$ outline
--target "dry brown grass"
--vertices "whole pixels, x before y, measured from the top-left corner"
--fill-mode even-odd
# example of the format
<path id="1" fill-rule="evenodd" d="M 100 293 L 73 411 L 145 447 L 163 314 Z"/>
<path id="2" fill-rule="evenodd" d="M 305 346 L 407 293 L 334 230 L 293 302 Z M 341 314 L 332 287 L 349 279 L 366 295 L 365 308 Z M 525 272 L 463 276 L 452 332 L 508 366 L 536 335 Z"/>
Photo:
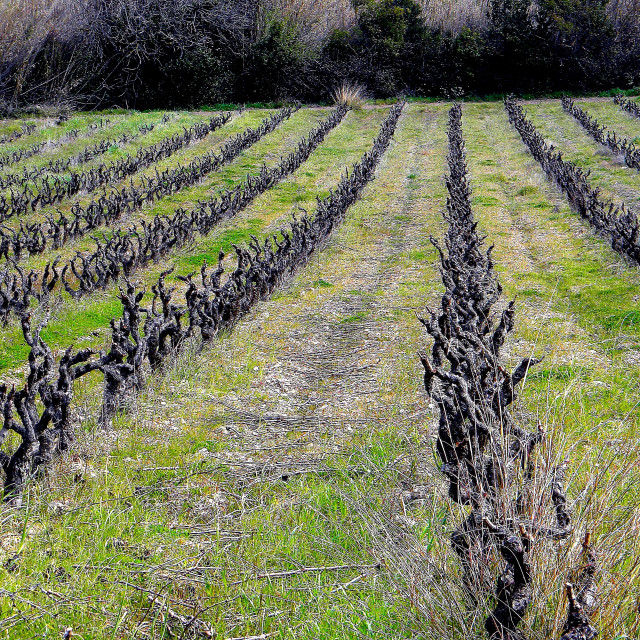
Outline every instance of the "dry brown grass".
<path id="1" fill-rule="evenodd" d="M 421 0 L 424 16 L 428 24 L 433 27 L 456 33 L 465 27 L 482 27 L 486 22 L 489 6 L 489 0 Z"/>
<path id="2" fill-rule="evenodd" d="M 313 46 L 320 46 L 326 37 L 335 29 L 348 29 L 353 26 L 356 20 L 356 13 L 350 0 L 266 0 L 265 10 L 286 18 L 296 24 L 306 42 Z M 455 34 L 465 27 L 482 27 L 486 22 L 489 4 L 489 0 L 482 0 L 478 3 L 471 0 L 417 0 L 422 7 L 424 17 L 428 25 L 433 28 L 440 28 Z M 620 0 L 620 2 L 631 2 L 636 0 Z"/>
<path id="3" fill-rule="evenodd" d="M 347 29 L 355 23 L 355 12 L 349 0 L 267 0 L 266 5 L 269 9 L 274 11 L 295 23 L 307 41 L 319 44 L 335 29 Z"/>
<path id="4" fill-rule="evenodd" d="M 578 447 L 563 432 L 561 423 L 553 426 L 537 456 L 537 469 L 530 489 L 529 502 L 536 507 L 529 515 L 537 526 L 553 526 L 555 516 L 549 490 L 554 468 L 568 457 L 575 461 L 566 483 L 574 495 L 570 505 L 573 515 L 573 530 L 567 541 L 555 542 L 536 536 L 530 557 L 533 571 L 532 604 L 521 626 L 527 638 L 555 638 L 561 635 L 567 613 L 566 582 L 573 578 L 584 562 L 582 542 L 588 532 L 597 555 L 598 604 L 591 620 L 606 639 L 637 637 L 640 623 L 636 618 L 639 602 L 635 586 L 640 578 L 638 526 L 640 514 L 635 495 L 637 490 L 639 449 L 634 439 L 622 439 L 620 448 L 607 450 L 604 437 L 592 433 L 601 448 L 590 470 L 575 462 Z M 344 496 L 376 543 L 376 556 L 384 559 L 397 593 L 403 596 L 410 625 L 426 638 L 474 638 L 493 606 L 491 595 L 495 578 L 503 567 L 498 552 L 488 564 L 475 565 L 473 598 L 468 598 L 461 586 L 457 557 L 448 543 L 453 523 L 462 521 L 468 513 L 464 508 L 449 505 L 438 483 L 438 470 L 427 457 L 425 478 L 418 489 L 423 499 L 416 503 L 407 497 L 410 492 L 398 496 L 400 515 L 382 512 L 366 494 L 359 494 L 354 486 L 352 494 Z M 429 526 L 429 534 L 420 533 L 418 522 Z M 416 461 L 425 455 L 415 450 Z M 395 485 L 389 476 L 389 486 Z"/>
<path id="5" fill-rule="evenodd" d="M 361 109 L 366 99 L 366 90 L 362 84 L 344 82 L 332 91 L 332 97 L 336 104 L 344 104 L 354 109 Z"/>
<path id="6" fill-rule="evenodd" d="M 355 23 L 356 13 L 350 0 L 267 0 L 266 8 L 294 21 L 307 39 L 319 44 L 333 29 L 348 29 Z M 464 27 L 479 27 L 485 24 L 490 0 L 481 0 L 477 2 L 470 0 L 417 0 L 423 10 L 423 14 L 429 26 L 457 33 Z M 620 3 L 632 2 L 636 0 L 619 0 Z"/>

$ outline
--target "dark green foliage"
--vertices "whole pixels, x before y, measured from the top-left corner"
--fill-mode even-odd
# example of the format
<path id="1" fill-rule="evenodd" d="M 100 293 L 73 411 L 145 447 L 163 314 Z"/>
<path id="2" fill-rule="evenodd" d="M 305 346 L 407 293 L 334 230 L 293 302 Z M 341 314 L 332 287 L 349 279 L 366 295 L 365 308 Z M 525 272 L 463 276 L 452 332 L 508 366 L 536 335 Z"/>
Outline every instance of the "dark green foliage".
<path id="1" fill-rule="evenodd" d="M 341 81 L 356 81 L 365 85 L 373 97 L 387 97 L 401 94 L 458 96 L 475 90 L 481 77 L 480 72 L 486 52 L 486 41 L 480 32 L 465 28 L 459 34 L 453 35 L 428 28 L 422 18 L 420 7 L 414 0 L 355 0 L 357 23 L 351 32 L 340 31 L 333 34 L 324 50 L 323 71 L 335 84 Z"/>
<path id="2" fill-rule="evenodd" d="M 213 104 L 225 102 L 232 98 L 229 92 L 229 87 L 233 86 L 234 74 L 230 61 L 225 59 L 214 47 L 204 47 L 187 52 L 181 58 L 174 60 L 169 60 L 162 69 L 163 73 L 155 86 L 151 83 L 146 84 L 144 93 L 140 96 L 142 103 L 151 106 L 161 103 L 170 96 L 172 104 L 188 108 L 195 108 L 205 104 Z"/>
<path id="3" fill-rule="evenodd" d="M 541 64 L 539 43 L 535 38 L 535 28 L 531 19 L 530 0 L 493 0 L 490 10 L 490 24 L 487 36 L 490 50 L 489 65 L 493 71 L 495 89 L 509 89 L 522 92 L 531 90 L 531 78 L 535 69 Z"/>
<path id="4" fill-rule="evenodd" d="M 410 76 L 416 60 L 420 59 L 425 30 L 419 7 L 414 0 L 359 0 L 357 4 L 358 16 L 357 25 L 351 37 L 351 49 L 355 54 L 355 67 L 358 71 L 361 80 L 377 95 L 387 96 L 396 94 L 411 86 Z"/>
<path id="5" fill-rule="evenodd" d="M 634 41 L 617 32 L 607 12 L 608 0 L 544 0 L 534 3 L 529 0 L 492 0 L 487 38 L 491 51 L 489 59 L 487 83 L 493 86 L 495 90 L 535 93 L 569 90 L 600 90 L 614 85 L 627 86 L 637 80 L 637 63 L 623 62 L 629 51 L 637 46 Z"/>
<path id="6" fill-rule="evenodd" d="M 274 19 L 267 24 L 264 31 L 251 48 L 239 77 L 236 97 L 242 101 L 251 100 L 257 101 L 282 99 L 297 93 L 291 81 L 304 83 L 304 77 L 306 53 L 300 39 L 296 25 L 292 22 Z"/>
<path id="7" fill-rule="evenodd" d="M 590 88 L 603 88 L 609 86 L 612 75 L 617 73 L 616 66 L 619 45 L 614 27 L 607 14 L 608 0 L 541 0 L 539 10 L 537 35 L 543 43 L 545 60 L 552 72 L 556 87 L 585 89 Z"/>

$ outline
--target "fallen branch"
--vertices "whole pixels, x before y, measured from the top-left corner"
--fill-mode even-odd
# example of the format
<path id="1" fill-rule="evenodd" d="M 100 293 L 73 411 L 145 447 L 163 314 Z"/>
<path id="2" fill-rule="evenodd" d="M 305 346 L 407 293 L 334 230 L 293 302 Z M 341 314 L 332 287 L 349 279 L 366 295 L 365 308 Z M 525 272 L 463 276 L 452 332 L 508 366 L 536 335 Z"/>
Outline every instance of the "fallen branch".
<path id="1" fill-rule="evenodd" d="M 354 570 L 380 570 L 382 566 L 378 563 L 369 565 L 342 565 L 318 567 L 306 567 L 296 570 L 271 572 L 255 574 L 239 581 L 229 582 L 226 584 L 233 586 L 243 584 L 248 580 L 279 579 L 310 573 L 317 573 L 333 571 Z"/>
<path id="2" fill-rule="evenodd" d="M 194 616 L 183 616 L 172 609 L 165 603 L 160 601 L 160 599 L 152 595 L 148 595 L 148 599 L 161 616 L 168 618 L 171 622 L 180 624 L 183 628 L 182 638 L 187 631 L 192 631 L 200 637 L 211 638 L 215 637 L 213 627 Z"/>

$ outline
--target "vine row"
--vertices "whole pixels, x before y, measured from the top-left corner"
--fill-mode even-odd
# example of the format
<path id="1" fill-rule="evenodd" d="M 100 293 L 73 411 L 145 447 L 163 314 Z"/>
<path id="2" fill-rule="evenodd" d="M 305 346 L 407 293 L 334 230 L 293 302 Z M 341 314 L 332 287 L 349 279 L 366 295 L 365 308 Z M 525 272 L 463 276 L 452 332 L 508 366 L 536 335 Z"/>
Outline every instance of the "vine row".
<path id="1" fill-rule="evenodd" d="M 272 131 L 291 115 L 293 109 L 286 107 L 266 118 L 257 128 L 250 128 L 232 138 L 217 151 L 213 151 L 196 158 L 187 166 L 179 164 L 149 177 L 143 177 L 141 186 L 125 185 L 93 200 L 86 207 L 74 202 L 69 216 L 62 214 L 56 219 L 49 215 L 45 223 L 20 224 L 20 229 L 0 228 L 0 259 L 19 261 L 25 252 L 31 255 L 44 253 L 48 248 L 57 249 L 99 227 L 116 221 L 124 214 L 129 214 L 140 209 L 147 203 L 151 203 L 198 183 L 201 179 L 237 158 L 241 152 L 247 149 Z"/>
<path id="2" fill-rule="evenodd" d="M 571 205 L 600 233 L 609 238 L 613 249 L 626 256 L 636 263 L 640 263 L 640 247 L 638 243 L 640 227 L 636 214 L 623 204 L 617 205 L 610 201 L 606 201 L 601 198 L 599 189 L 593 189 L 588 180 L 589 172 L 582 169 L 573 163 L 563 159 L 561 153 L 556 151 L 553 146 L 548 146 L 543 138 L 514 97 L 510 96 L 505 99 L 505 106 L 511 122 L 534 157 L 539 163 L 549 178 L 553 179 L 566 195 Z"/>
<path id="3" fill-rule="evenodd" d="M 138 133 L 131 135 L 125 133 L 117 138 L 108 138 L 87 146 L 79 152 L 69 158 L 52 160 L 42 167 L 24 168 L 22 173 L 0 175 L 0 188 L 5 189 L 12 187 L 20 187 L 30 182 L 34 182 L 46 174 L 55 173 L 62 173 L 70 171 L 72 167 L 86 163 L 104 154 L 114 147 L 119 147 L 129 144 L 154 130 L 156 124 L 143 124 L 138 129 Z M 44 142 L 45 146 L 49 143 Z"/>
<path id="4" fill-rule="evenodd" d="M 611 132 L 604 126 L 600 125 L 597 119 L 593 118 L 576 104 L 570 97 L 562 97 L 562 106 L 565 111 L 574 117 L 591 137 L 599 143 L 607 147 L 613 152 L 623 156 L 626 164 L 633 169 L 640 170 L 640 152 L 633 143 L 623 137 L 619 137 L 615 131 Z"/>
<path id="5" fill-rule="evenodd" d="M 127 280 L 119 292 L 124 314 L 121 320 L 111 320 L 112 342 L 109 351 L 97 353 L 89 349 L 79 351 L 67 350 L 56 367 L 52 351 L 41 337 L 42 323 L 33 329 L 29 315 L 22 315 L 22 329 L 26 342 L 31 348 L 28 363 L 29 371 L 26 383 L 21 390 L 0 388 L 0 403 L 3 418 L 0 445 L 4 444 L 9 433 L 16 434 L 20 442 L 13 452 L 0 451 L 0 466 L 4 473 L 4 500 L 19 504 L 26 482 L 49 464 L 58 453 L 65 450 L 73 440 L 73 428 L 70 410 L 76 380 L 94 371 L 100 371 L 104 377 L 104 390 L 100 421 L 107 428 L 123 397 L 143 387 L 145 370 L 156 371 L 191 338 L 210 341 L 222 330 L 232 327 L 260 300 L 268 298 L 279 284 L 303 267 L 344 219 L 348 209 L 360 196 L 364 188 L 375 176 L 376 167 L 388 147 L 404 105 L 398 104 L 391 108 L 372 147 L 325 199 L 318 199 L 316 214 L 293 220 L 288 229 L 262 243 L 253 238 L 248 249 L 236 247 L 237 266 L 222 284 L 224 254 L 220 254 L 218 267 L 210 273 L 204 263 L 199 284 L 192 274 L 182 279 L 187 285 L 184 305 L 175 305 L 172 299 L 174 291 L 165 285 L 166 271 L 152 288 L 153 299 L 149 308 L 141 307 L 144 294 Z"/>
<path id="6" fill-rule="evenodd" d="M 627 112 L 636 117 L 636 118 L 640 118 L 640 105 L 638 102 L 624 98 L 622 95 L 615 95 L 614 98 L 614 103 L 618 105 L 622 110 Z"/>
<path id="7" fill-rule="evenodd" d="M 0 157 L 0 171 L 9 166 L 30 158 L 42 152 L 47 148 L 52 149 L 61 147 L 71 139 L 77 139 L 80 134 L 80 129 L 70 129 L 61 139 L 54 141 L 46 140 L 26 148 L 18 150 Z M 0 187 L 5 188 L 12 185 L 19 185 L 23 184 L 20 174 L 12 176 L 0 176 Z M 101 118 L 99 122 L 88 124 L 86 136 L 94 133 L 99 129 L 104 129 L 110 124 L 111 120 Z M 28 129 L 27 133 L 32 134 L 36 129 L 36 125 L 27 125 Z M 59 120 L 55 123 L 59 126 L 63 122 Z M 36 176 L 43 175 L 42 169 Z"/>
<path id="8" fill-rule="evenodd" d="M 201 140 L 231 120 L 231 113 L 226 113 L 184 129 L 183 134 L 175 134 L 151 146 L 141 149 L 134 155 L 130 155 L 109 164 L 103 164 L 85 171 L 75 171 L 64 177 L 49 176 L 36 180 L 35 188 L 28 183 L 18 189 L 10 187 L 10 196 L 0 195 L 0 223 L 14 216 L 25 215 L 30 209 L 34 212 L 37 208 L 58 204 L 66 198 L 72 197 L 81 191 L 91 192 L 101 186 L 123 181 L 128 177 L 172 155 L 193 142 Z"/>
<path id="9" fill-rule="evenodd" d="M 40 153 L 50 144 L 49 141 L 45 140 L 29 147 L 13 151 L 0 156 L 0 170 L 4 168 L 30 158 Z M 21 175 L 17 174 L 12 176 L 0 176 L 0 188 L 5 188 L 11 185 L 22 183 Z"/>
<path id="10" fill-rule="evenodd" d="M 470 508 L 469 514 L 451 535 L 452 546 L 460 561 L 465 592 L 477 602 L 496 603 L 485 620 L 485 629 L 490 640 L 525 640 L 520 624 L 533 599 L 533 566 L 530 555 L 534 537 L 539 550 L 541 543 L 566 539 L 573 530 L 563 486 L 564 466 L 554 468 L 544 488 L 555 522 L 553 526 L 543 526 L 527 515 L 540 509 L 543 496 L 532 494 L 536 467 L 533 452 L 544 436 L 542 428 L 530 433 L 516 424 L 508 409 L 516 397 L 516 387 L 539 360 L 527 357 L 509 374 L 501 357 L 501 348 L 514 327 L 515 302 L 509 303 L 496 319 L 495 305 L 501 300 L 502 288 L 495 274 L 491 248 L 485 251 L 472 211 L 463 136 L 461 107 L 456 103 L 449 115 L 448 196 L 445 219 L 449 226 L 445 236 L 446 252 L 435 238 L 430 238 L 439 253 L 441 276 L 445 289 L 440 308 L 421 321 L 433 341 L 431 356 L 420 354 L 424 370 L 424 387 L 439 409 L 437 448 L 451 501 Z M 570 605 L 562 640 L 592 639 L 598 634 L 589 619 L 595 592 L 595 555 L 587 539 L 582 560 L 591 568 L 574 584 L 566 584 Z M 492 557 L 502 557 L 502 570 L 491 589 Z"/>
<path id="11" fill-rule="evenodd" d="M 25 136 L 32 135 L 36 131 L 37 127 L 35 124 L 25 124 L 18 130 L 0 137 L 0 144 L 9 144 L 14 142 Z"/>
<path id="12" fill-rule="evenodd" d="M 95 238 L 96 250 L 87 256 L 80 253 L 61 268 L 58 260 L 48 264 L 43 273 L 31 270 L 28 274 L 16 266 L 15 272 L 6 269 L 0 272 L 0 318 L 6 322 L 11 313 L 23 313 L 30 305 L 32 299 L 41 302 L 49 296 L 59 282 L 74 299 L 78 299 L 99 289 L 103 289 L 122 275 L 128 277 L 135 271 L 155 261 L 190 242 L 196 233 L 205 236 L 222 220 L 231 218 L 244 209 L 260 195 L 297 170 L 310 156 L 331 130 L 341 122 L 349 109 L 342 105 L 298 143 L 298 148 L 269 170 L 264 164 L 257 176 L 248 176 L 243 183 L 206 201 L 201 201 L 190 213 L 180 208 L 172 216 L 158 215 L 150 222 L 142 221 L 125 232 L 119 230 L 110 237 Z"/>

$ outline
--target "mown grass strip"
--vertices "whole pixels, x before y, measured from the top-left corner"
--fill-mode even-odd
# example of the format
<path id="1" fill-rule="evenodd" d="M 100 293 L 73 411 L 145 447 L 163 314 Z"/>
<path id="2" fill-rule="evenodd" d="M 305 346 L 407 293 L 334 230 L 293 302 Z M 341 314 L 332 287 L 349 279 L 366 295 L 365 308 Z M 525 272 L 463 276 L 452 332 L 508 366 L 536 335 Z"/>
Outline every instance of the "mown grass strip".
<path id="1" fill-rule="evenodd" d="M 598 149 L 594 144 L 592 139 L 575 120 L 563 111 L 560 103 L 550 102 L 526 104 L 527 113 L 532 122 L 550 145 L 554 146 L 555 150 L 561 152 L 564 158 L 589 173 L 589 180 L 593 186 L 601 190 L 602 196 L 619 202 L 623 201 L 633 208 L 640 202 L 640 190 L 638 186 L 636 171 L 626 166 L 622 160 L 612 156 L 611 152 Z M 607 118 L 606 123 L 610 126 L 614 126 L 634 144 L 639 135 L 632 132 L 638 128 L 634 122 L 626 123 L 630 130 L 620 124 L 618 120 Z M 599 107 L 608 112 L 612 105 L 600 105 L 596 103 L 584 103 L 594 115 L 600 114 Z M 618 118 L 628 118 L 623 114 L 618 114 Z"/>
<path id="2" fill-rule="evenodd" d="M 61 177 L 53 175 L 35 179 L 32 184 L 27 180 L 18 188 L 10 187 L 0 199 L 0 208 L 3 221 L 12 217 L 26 215 L 30 210 L 58 204 L 82 191 L 91 192 L 102 186 L 119 182 L 143 169 L 155 164 L 158 160 L 170 157 L 182 148 L 207 137 L 210 133 L 223 126 L 232 118 L 230 112 L 211 119 L 207 122 L 199 122 L 155 144 L 140 148 L 135 155 L 127 155 L 109 164 L 101 163 L 97 167 L 78 171 L 72 171 Z"/>
<path id="3" fill-rule="evenodd" d="M 640 171 L 640 152 L 635 147 L 634 143 L 620 135 L 615 131 L 611 131 L 605 126 L 600 124 L 597 119 L 592 117 L 575 103 L 571 98 L 562 98 L 562 104 L 564 111 L 571 115 L 580 123 L 583 128 L 595 141 L 609 149 L 612 153 L 623 156 L 625 163 L 630 167 Z"/>
<path id="4" fill-rule="evenodd" d="M 638 542 L 622 534 L 637 515 L 638 493 L 632 486 L 638 476 L 632 469 L 638 462 L 638 434 L 640 419 L 636 388 L 640 385 L 640 330 L 636 310 L 640 275 L 611 250 L 603 240 L 587 231 L 523 146 L 503 111 L 493 105 L 466 105 L 465 127 L 478 221 L 495 245 L 494 254 L 506 295 L 517 298 L 519 337 L 508 347 L 512 365 L 530 353 L 545 353 L 545 360 L 527 377 L 519 414 L 540 420 L 554 436 L 557 446 L 570 450 L 574 464 L 566 485 L 570 496 L 590 495 L 592 503 L 576 513 L 576 528 L 592 530 L 609 564 L 617 566 L 631 590 L 620 589 L 618 583 L 601 582 L 601 602 L 596 625 L 624 636 L 632 627 L 634 603 L 627 594 L 638 589 L 640 578 L 626 560 L 637 555 Z M 549 592 L 550 601 L 562 611 L 567 603 Z M 551 636 L 551 626 L 544 630 Z"/>
<path id="5" fill-rule="evenodd" d="M 629 258 L 635 263 L 640 263 L 640 223 L 634 211 L 626 207 L 601 198 L 599 190 L 592 187 L 588 179 L 589 174 L 574 163 L 565 161 L 562 156 L 552 145 L 548 145 L 543 137 L 513 96 L 505 98 L 505 105 L 510 121 L 516 129 L 524 142 L 550 179 L 554 180 L 559 187 L 565 192 L 570 203 L 599 233 L 609 238 L 614 249 Z"/>

